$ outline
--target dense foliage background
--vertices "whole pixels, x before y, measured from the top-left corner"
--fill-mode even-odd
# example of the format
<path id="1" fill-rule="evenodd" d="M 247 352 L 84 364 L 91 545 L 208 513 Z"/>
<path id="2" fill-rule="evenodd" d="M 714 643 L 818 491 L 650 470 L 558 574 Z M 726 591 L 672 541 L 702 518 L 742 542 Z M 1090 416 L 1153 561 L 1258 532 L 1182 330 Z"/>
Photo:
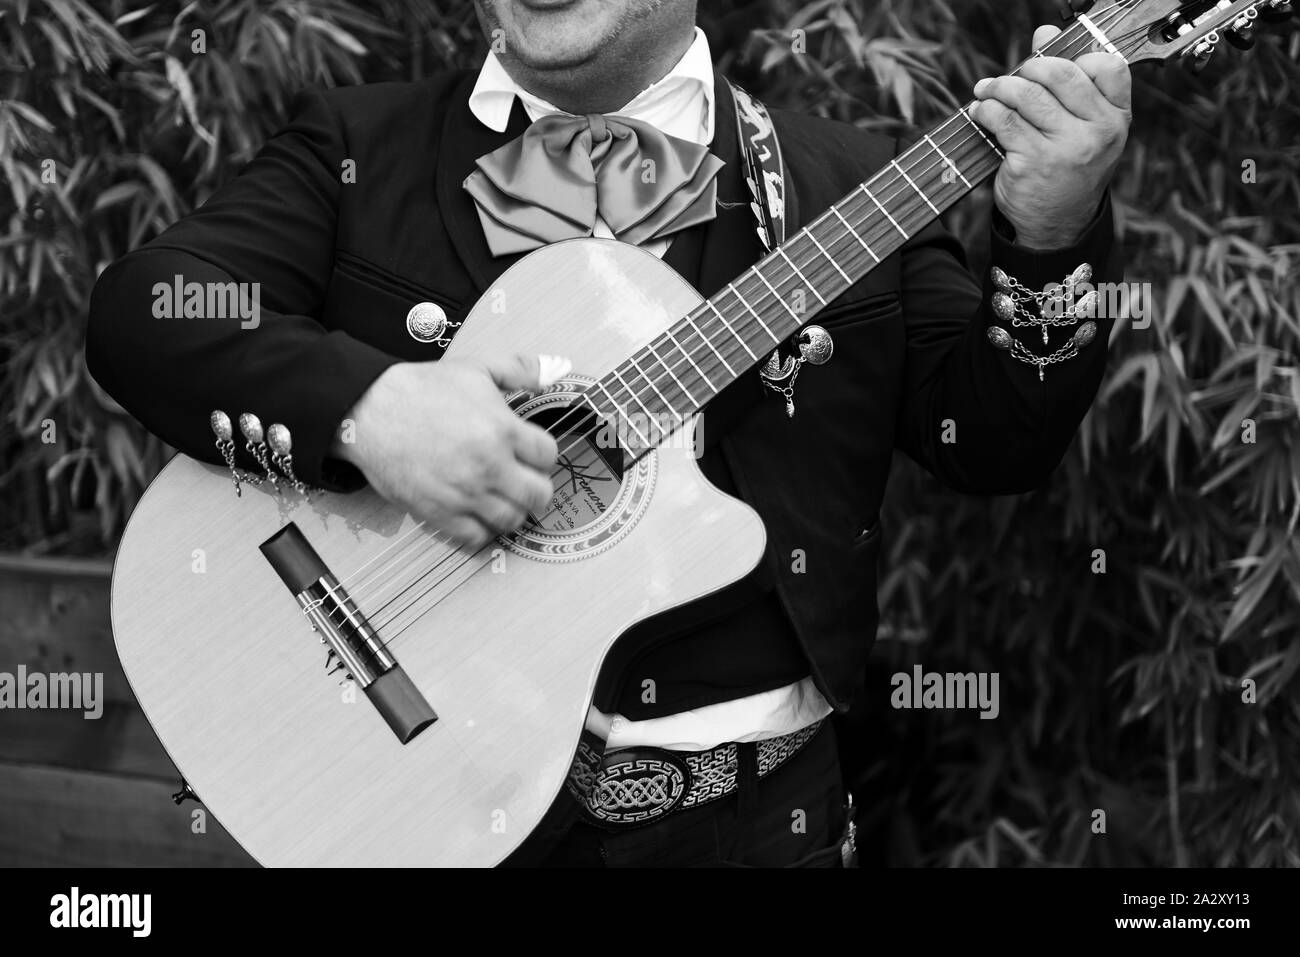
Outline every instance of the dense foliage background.
<path id="1" fill-rule="evenodd" d="M 898 865 L 1300 864 L 1300 536 L 1300 138 L 1300 33 L 1288 25 L 1263 36 L 1254 52 L 1222 54 L 1200 77 L 1148 68 L 1138 75 L 1135 136 L 1115 189 L 1131 280 L 1152 284 L 1152 322 L 1143 330 L 1121 322 L 1104 390 L 1069 457 L 1047 489 L 1011 500 L 960 498 L 901 461 L 888 505 L 881 591 L 884 625 L 856 726 L 865 766 L 856 785 L 869 858 Z M 478 62 L 484 49 L 468 0 L 200 0 L 183 6 L 109 0 L 0 1 L 0 549 L 27 554 L 110 554 L 126 515 L 168 453 L 90 382 L 81 357 L 86 299 L 100 268 L 199 204 L 248 159 L 277 124 L 297 87 L 408 78 Z M 1034 23 L 1051 20 L 1057 4 L 1043 0 L 728 2 L 702 3 L 701 16 L 720 66 L 770 103 L 895 132 L 936 121 L 982 77 L 1022 59 Z M 968 713 L 892 711 L 888 676 L 919 662 L 928 670 L 999 672 L 1002 704 L 995 722 Z M 979 269 L 989 201 L 986 189 L 951 215 Z M 1106 833 L 1095 833 L 1096 810 L 1106 812 Z"/>

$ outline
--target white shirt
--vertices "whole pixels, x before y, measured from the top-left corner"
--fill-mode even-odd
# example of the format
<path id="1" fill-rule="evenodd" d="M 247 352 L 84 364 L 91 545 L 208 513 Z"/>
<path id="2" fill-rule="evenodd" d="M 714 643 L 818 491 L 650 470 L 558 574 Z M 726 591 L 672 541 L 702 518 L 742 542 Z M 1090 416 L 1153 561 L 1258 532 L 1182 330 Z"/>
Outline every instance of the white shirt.
<path id="1" fill-rule="evenodd" d="M 684 751 L 701 751 L 725 743 L 763 740 L 796 731 L 824 717 L 833 711 L 809 677 L 787 686 L 751 696 L 645 721 L 632 721 L 620 715 L 590 710 L 586 728 L 604 739 L 608 750 L 634 746 L 652 746 Z M 666 76 L 640 93 L 615 113 L 652 124 L 666 134 L 704 145 L 712 143 L 715 127 L 714 78 L 710 48 L 703 32 L 697 27 L 692 45 Z M 495 132 L 505 132 L 516 96 L 520 99 L 531 121 L 564 112 L 517 85 L 493 53 L 489 52 L 469 99 L 469 107 L 477 119 Z M 664 238 L 641 247 L 662 259 L 671 241 Z M 598 217 L 593 234 L 601 238 L 615 238 L 606 223 Z"/>

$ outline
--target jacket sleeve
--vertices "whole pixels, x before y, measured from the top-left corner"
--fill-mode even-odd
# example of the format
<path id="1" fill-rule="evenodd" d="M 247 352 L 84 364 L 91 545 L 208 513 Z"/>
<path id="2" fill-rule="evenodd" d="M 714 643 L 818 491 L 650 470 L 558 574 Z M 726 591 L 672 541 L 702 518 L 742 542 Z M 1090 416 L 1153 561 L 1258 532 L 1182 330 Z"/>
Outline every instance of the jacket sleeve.
<path id="1" fill-rule="evenodd" d="M 341 490 L 361 485 L 361 476 L 352 466 L 326 457 L 339 423 L 372 381 L 396 359 L 341 332 L 328 330 L 317 320 L 332 276 L 338 203 L 347 143 L 325 95 L 308 91 L 295 102 L 291 120 L 233 181 L 152 241 L 111 264 L 98 279 L 91 298 L 86 347 L 87 366 L 98 383 L 147 428 L 185 454 L 220 463 L 209 423 L 211 411 L 223 410 L 233 423 L 239 465 L 255 468 L 237 428 L 240 413 L 252 412 L 267 429 L 274 422 L 287 426 L 292 437 L 295 473 L 308 483 Z M 236 300 L 250 308 L 233 315 Z"/>
<path id="2" fill-rule="evenodd" d="M 901 294 L 906 333 L 906 364 L 895 444 L 945 484 L 959 491 L 982 494 L 1015 494 L 1038 488 L 1060 463 L 1102 381 L 1113 319 L 1097 309 L 1095 338 L 1074 356 L 1047 366 L 1040 382 L 1039 369 L 992 345 L 987 330 L 997 325 L 1035 354 L 1046 357 L 1060 349 L 1089 318 L 1080 316 L 1076 325 L 1050 329 L 1046 347 L 1038 327 L 1017 328 L 994 314 L 992 269 L 981 285 L 969 272 L 961 244 L 937 223 L 912 239 L 901 251 Z M 1025 287 L 1036 292 L 1063 281 L 1085 262 L 1093 268 L 1092 285 L 1120 282 L 1123 271 L 1115 261 L 1113 213 L 1108 195 L 1078 243 L 1067 249 L 1043 253 L 1017 245 L 1011 225 L 995 209 L 990 260 Z"/>

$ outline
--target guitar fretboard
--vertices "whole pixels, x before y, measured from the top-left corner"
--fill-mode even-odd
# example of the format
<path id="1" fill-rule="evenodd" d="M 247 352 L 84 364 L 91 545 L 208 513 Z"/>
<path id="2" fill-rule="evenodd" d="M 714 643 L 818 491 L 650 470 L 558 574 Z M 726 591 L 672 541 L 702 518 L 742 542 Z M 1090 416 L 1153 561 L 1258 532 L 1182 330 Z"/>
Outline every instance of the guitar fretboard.
<path id="1" fill-rule="evenodd" d="M 614 424 L 626 452 L 634 457 L 655 446 L 735 380 L 762 361 L 827 306 L 997 170 L 1004 156 L 991 135 L 971 119 L 968 104 L 745 272 L 592 387 L 583 399 L 600 418 Z M 1075 58 L 1095 47 L 1096 35 L 1077 21 L 1033 55 Z"/>

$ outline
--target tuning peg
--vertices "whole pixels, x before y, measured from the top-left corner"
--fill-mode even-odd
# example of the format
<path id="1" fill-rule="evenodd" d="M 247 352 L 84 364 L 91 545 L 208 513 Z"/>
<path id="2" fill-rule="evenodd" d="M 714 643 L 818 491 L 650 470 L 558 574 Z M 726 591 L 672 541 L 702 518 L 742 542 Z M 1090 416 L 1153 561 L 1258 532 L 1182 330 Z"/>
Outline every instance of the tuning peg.
<path id="1" fill-rule="evenodd" d="M 1200 74 L 1207 66 L 1220 41 L 1220 35 L 1215 32 L 1207 35 L 1188 50 L 1183 59 L 1183 65 L 1194 74 Z"/>
<path id="2" fill-rule="evenodd" d="M 1272 0 L 1258 8 L 1259 17 L 1270 22 L 1283 22 L 1292 17 L 1295 11 L 1291 0 Z"/>

